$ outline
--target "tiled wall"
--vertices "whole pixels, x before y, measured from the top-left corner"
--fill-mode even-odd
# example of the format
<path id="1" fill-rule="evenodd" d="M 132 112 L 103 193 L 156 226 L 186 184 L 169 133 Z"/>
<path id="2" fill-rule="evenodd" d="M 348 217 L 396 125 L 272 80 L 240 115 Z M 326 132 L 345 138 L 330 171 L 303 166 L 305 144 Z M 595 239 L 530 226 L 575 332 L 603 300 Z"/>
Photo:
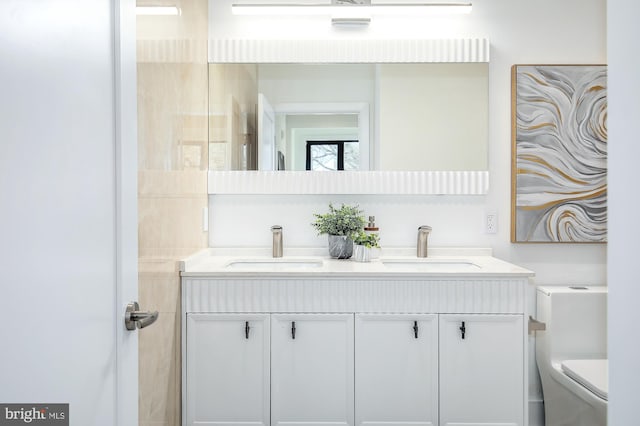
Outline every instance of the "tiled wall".
<path id="1" fill-rule="evenodd" d="M 207 153 L 207 0 L 180 0 L 180 16 L 138 16 L 137 70 L 138 76 L 139 231 L 139 300 L 142 308 L 161 312 L 156 324 L 139 332 L 139 426 L 178 426 L 180 422 L 180 298 L 177 262 L 182 258 L 207 246 L 207 233 L 203 231 L 203 209 L 207 206 L 206 183 Z M 148 6 L 144 0 L 138 0 L 138 6 Z"/>

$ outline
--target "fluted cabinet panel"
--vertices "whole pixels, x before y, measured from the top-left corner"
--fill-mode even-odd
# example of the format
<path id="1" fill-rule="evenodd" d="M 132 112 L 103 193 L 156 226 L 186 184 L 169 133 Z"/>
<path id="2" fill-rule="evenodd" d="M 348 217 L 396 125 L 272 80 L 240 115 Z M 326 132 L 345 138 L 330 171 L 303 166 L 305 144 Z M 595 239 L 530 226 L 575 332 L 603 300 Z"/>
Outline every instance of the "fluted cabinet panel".
<path id="1" fill-rule="evenodd" d="M 244 312 L 317 312 L 338 313 L 342 312 L 383 313 L 411 312 L 416 313 L 525 313 L 525 301 L 526 279 L 475 279 L 381 280 L 355 279 L 351 280 L 329 279 L 227 279 L 183 278 L 183 295 L 186 312 L 214 312 L 221 313 Z"/>

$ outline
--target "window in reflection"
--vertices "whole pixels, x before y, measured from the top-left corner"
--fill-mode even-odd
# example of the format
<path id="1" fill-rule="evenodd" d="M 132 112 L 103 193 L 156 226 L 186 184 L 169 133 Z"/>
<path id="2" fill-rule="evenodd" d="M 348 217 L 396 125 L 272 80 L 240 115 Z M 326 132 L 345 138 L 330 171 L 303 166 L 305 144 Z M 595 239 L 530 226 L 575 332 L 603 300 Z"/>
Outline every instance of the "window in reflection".
<path id="1" fill-rule="evenodd" d="M 359 143 L 355 140 L 349 141 L 307 141 L 306 146 L 306 170 L 319 171 L 331 171 L 342 170 L 353 171 L 359 169 L 360 156 L 359 153 Z"/>

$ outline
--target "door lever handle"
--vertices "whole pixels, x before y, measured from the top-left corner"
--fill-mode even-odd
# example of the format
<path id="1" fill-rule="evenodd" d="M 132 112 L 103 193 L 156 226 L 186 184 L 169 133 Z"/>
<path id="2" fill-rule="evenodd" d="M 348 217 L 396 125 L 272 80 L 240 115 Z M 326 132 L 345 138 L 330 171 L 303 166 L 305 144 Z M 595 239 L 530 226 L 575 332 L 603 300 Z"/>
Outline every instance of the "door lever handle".
<path id="1" fill-rule="evenodd" d="M 127 330 L 132 331 L 138 328 L 142 329 L 154 323 L 157 319 L 159 315 L 158 311 L 148 312 L 150 311 L 140 311 L 140 308 L 138 302 L 130 302 L 127 306 L 125 313 L 125 326 Z"/>

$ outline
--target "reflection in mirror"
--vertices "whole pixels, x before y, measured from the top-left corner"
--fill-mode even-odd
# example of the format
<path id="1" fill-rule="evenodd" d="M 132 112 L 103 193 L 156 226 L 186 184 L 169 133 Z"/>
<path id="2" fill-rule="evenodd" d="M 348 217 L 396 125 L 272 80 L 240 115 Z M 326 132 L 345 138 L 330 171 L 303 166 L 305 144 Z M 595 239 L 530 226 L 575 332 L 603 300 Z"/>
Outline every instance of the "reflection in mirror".
<path id="1" fill-rule="evenodd" d="M 209 170 L 381 170 L 396 171 L 487 170 L 488 80 L 488 63 L 422 63 L 418 64 L 209 64 L 210 134 Z"/>
<path id="2" fill-rule="evenodd" d="M 275 110 L 277 155 L 284 158 L 284 168 L 279 166 L 278 170 L 318 170 L 369 170 L 369 103 L 309 103 L 287 103 L 279 104 Z M 321 142 L 335 142 L 336 157 L 329 163 L 322 167 L 313 157 L 313 153 L 319 153 Z M 325 153 L 332 149 L 325 147 Z M 259 139 L 265 136 L 258 134 Z M 349 156 L 344 158 L 345 153 Z M 316 165 L 315 169 L 312 164 Z"/>
<path id="3" fill-rule="evenodd" d="M 335 114 L 324 114 L 320 113 L 304 114 L 276 113 L 277 120 L 276 134 L 279 139 L 278 152 L 283 154 L 284 167 L 278 170 L 311 170 L 315 171 L 338 170 L 360 170 L 360 155 L 358 133 L 358 115 L 353 113 Z"/>

